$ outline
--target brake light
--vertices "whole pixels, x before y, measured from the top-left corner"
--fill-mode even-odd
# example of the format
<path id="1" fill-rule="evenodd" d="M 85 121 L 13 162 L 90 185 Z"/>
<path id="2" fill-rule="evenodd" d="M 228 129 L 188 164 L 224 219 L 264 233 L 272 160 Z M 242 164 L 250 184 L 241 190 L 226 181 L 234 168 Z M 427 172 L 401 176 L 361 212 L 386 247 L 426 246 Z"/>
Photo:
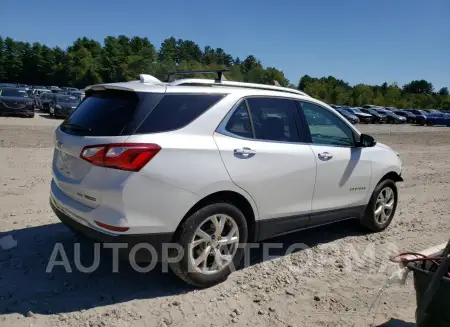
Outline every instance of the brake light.
<path id="1" fill-rule="evenodd" d="M 155 144 L 125 143 L 119 144 L 95 145 L 83 148 L 80 157 L 94 165 L 105 167 L 138 172 L 162 149 L 159 145 Z"/>

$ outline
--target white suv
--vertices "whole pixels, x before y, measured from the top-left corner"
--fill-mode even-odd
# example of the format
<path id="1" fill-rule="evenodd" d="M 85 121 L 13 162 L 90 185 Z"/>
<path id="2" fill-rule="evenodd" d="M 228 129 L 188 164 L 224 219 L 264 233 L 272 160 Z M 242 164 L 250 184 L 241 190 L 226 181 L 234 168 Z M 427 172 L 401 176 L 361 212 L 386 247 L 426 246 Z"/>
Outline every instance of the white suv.
<path id="1" fill-rule="evenodd" d="M 389 225 L 395 213 L 398 199 L 396 183 L 401 181 L 401 162 L 396 152 L 359 131 L 330 106 L 299 91 L 282 87 L 218 80 L 184 79 L 164 83 L 149 75 L 141 75 L 141 81 L 95 85 L 86 88 L 86 97 L 74 113 L 56 129 L 51 186 L 51 206 L 61 221 L 76 231 L 101 241 L 134 244 L 145 242 L 153 246 L 160 262 L 172 256 L 163 251 L 163 243 L 176 243 L 182 247 L 182 259 L 170 263 L 173 271 L 187 282 L 200 287 L 208 286 L 224 280 L 243 257 L 244 248 L 240 245 L 311 227 L 354 218 L 373 231 L 382 231 Z M 137 260 L 144 260 L 146 251 L 140 251 Z"/>

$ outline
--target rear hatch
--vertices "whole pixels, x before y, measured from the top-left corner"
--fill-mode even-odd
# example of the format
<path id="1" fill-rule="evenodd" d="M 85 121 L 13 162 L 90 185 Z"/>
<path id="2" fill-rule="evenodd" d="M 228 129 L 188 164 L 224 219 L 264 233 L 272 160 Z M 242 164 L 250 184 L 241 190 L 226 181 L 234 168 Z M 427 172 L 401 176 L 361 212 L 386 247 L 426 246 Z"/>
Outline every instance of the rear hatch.
<path id="1" fill-rule="evenodd" d="M 113 202 L 123 201 L 121 191 L 128 178 L 147 164 L 167 143 L 165 133 L 183 128 L 224 98 L 226 94 L 216 94 L 166 93 L 165 86 L 146 86 L 146 92 L 135 92 L 130 89 L 125 90 L 111 89 L 114 84 L 107 89 L 102 86 L 87 91 L 86 97 L 73 113 L 57 129 L 55 135 L 55 145 L 52 171 L 54 182 L 67 196 L 93 209 L 101 204 L 108 206 Z"/>
<path id="2" fill-rule="evenodd" d="M 141 121 L 139 109 L 143 102 L 138 93 L 119 90 L 103 90 L 101 91 L 91 91 L 86 98 L 78 107 L 57 129 L 55 135 L 55 145 L 52 172 L 55 183 L 69 197 L 90 207 L 94 208 L 101 204 L 103 192 L 113 188 L 115 184 L 120 183 L 120 172 L 116 170 L 94 165 L 80 157 L 83 150 L 87 146 L 125 142 L 136 127 L 137 120 Z M 162 97 L 159 93 L 155 98 Z"/>

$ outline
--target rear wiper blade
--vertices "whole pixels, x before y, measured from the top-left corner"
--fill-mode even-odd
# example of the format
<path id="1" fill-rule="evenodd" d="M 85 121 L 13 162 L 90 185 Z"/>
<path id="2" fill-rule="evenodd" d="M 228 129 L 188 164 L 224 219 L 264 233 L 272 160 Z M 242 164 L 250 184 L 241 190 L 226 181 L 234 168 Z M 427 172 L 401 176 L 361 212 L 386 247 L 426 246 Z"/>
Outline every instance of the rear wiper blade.
<path id="1" fill-rule="evenodd" d="M 65 127 L 75 130 L 81 131 L 85 131 L 92 132 L 92 129 L 81 125 L 80 124 L 71 123 L 67 123 L 62 125 L 62 126 Z"/>

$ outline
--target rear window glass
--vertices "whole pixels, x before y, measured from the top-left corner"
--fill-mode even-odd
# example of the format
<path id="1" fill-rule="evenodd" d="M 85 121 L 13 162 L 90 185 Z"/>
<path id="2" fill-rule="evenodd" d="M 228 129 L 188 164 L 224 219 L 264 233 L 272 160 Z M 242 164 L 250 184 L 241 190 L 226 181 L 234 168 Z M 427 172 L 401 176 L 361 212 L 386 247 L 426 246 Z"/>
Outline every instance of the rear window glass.
<path id="1" fill-rule="evenodd" d="M 142 123 L 134 134 L 142 134 L 164 132 L 179 129 L 184 127 L 193 121 L 223 98 L 225 95 L 207 94 L 166 94 Z"/>
<path id="2" fill-rule="evenodd" d="M 70 134 L 92 136 L 119 136 L 133 116 L 140 99 L 137 94 L 133 92 L 121 91 L 101 91 L 95 92 L 85 98 L 83 102 L 78 107 L 64 122 L 61 126 L 62 131 Z"/>

